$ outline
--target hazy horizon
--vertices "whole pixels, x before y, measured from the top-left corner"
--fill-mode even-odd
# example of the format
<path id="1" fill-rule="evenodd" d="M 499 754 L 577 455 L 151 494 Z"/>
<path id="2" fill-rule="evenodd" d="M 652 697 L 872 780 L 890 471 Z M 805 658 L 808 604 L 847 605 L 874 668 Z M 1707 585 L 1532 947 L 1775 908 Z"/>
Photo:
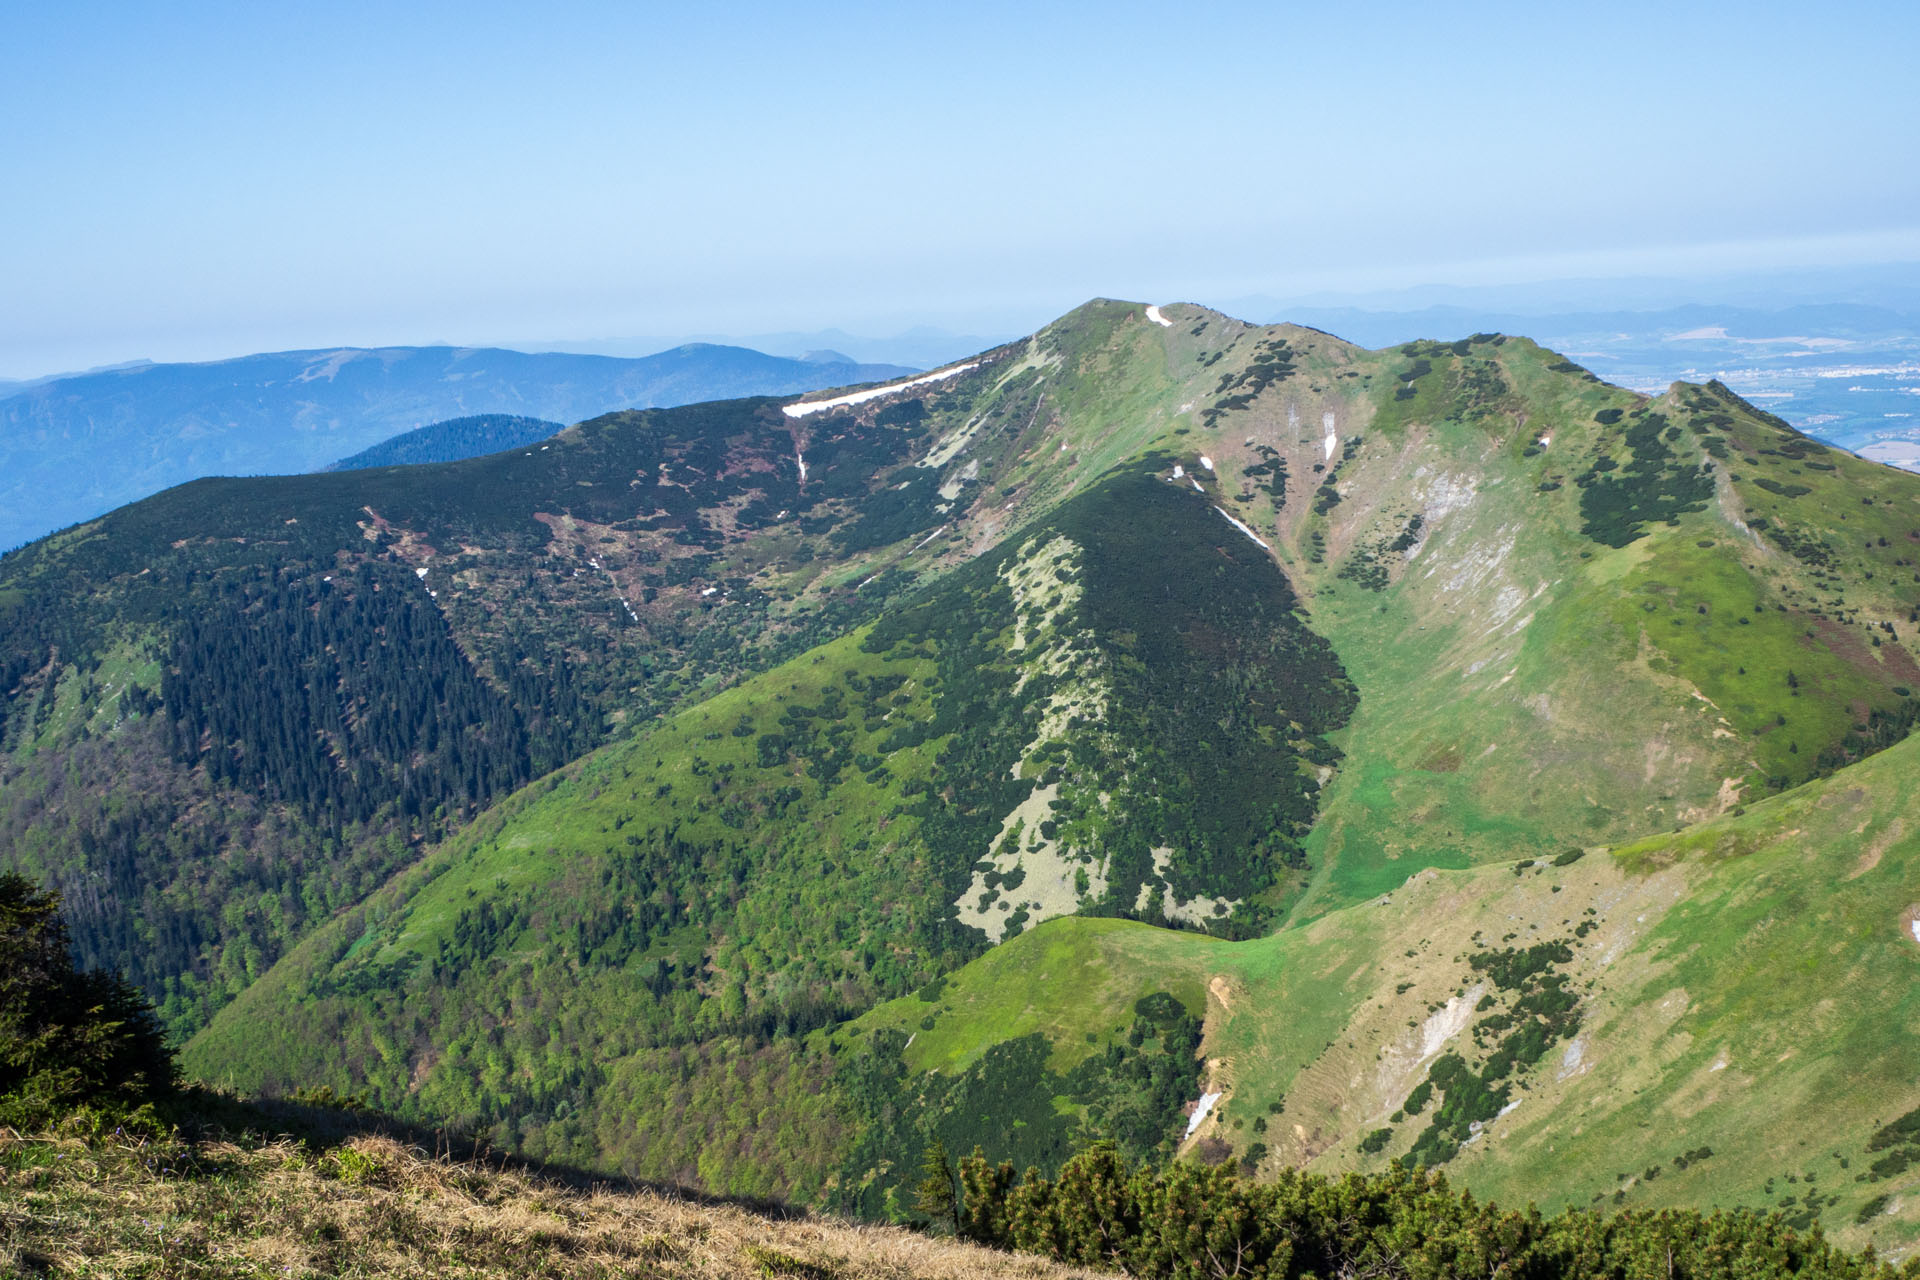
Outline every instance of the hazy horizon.
<path id="1" fill-rule="evenodd" d="M 1907 6 L 1851 0 L 1813 15 L 1781 2 L 1741 6 L 1737 18 L 1646 3 L 1560 10 L 1482 5 L 1470 23 L 1397 2 L 1369 9 L 1364 40 L 1341 12 L 1234 3 L 1176 17 L 1149 5 L 908 11 L 857 5 L 800 13 L 769 5 L 667 13 L 592 2 L 539 13 L 497 4 L 409 11 L 348 4 L 310 13 L 200 5 L 12 12 L 0 51 L 1 166 L 16 197 L 0 208 L 0 377 L 27 377 L 138 358 L 168 360 L 333 345 L 547 343 L 690 333 L 1024 331 L 1094 295 L 1209 301 L 1574 279 L 1681 278 L 1920 261 L 1920 175 L 1910 158 L 1920 15 Z"/>

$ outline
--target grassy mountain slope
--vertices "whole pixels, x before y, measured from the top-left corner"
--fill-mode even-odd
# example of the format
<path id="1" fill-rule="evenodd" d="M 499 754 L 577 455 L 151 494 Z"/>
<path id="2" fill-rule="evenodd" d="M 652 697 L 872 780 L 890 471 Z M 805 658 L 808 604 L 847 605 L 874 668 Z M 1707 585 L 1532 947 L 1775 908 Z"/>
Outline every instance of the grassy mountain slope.
<path id="1" fill-rule="evenodd" d="M 326 466 L 324 470 L 337 471 L 455 461 L 536 443 L 564 431 L 564 424 L 536 418 L 495 414 L 454 418 L 401 433 Z"/>
<path id="2" fill-rule="evenodd" d="M 203 475 L 306 472 L 420 424 L 476 413 L 514 413 L 571 423 L 606 412 L 752 395 L 778 395 L 899 376 L 908 370 L 884 365 L 827 364 L 777 357 L 741 348 L 693 344 L 649 356 L 628 358 L 464 348 L 391 348 L 271 353 L 202 364 L 143 364 L 55 379 L 0 397 L 0 493 L 10 514 L 0 521 L 0 548 L 12 548 L 55 529 Z"/>
<path id="3" fill-rule="evenodd" d="M 1210 1078 L 1230 1095 L 1193 1144 L 1249 1165 L 1418 1153 L 1509 1189 L 1533 1167 L 1477 1131 L 1610 1008 L 1644 1018 L 1647 992 L 1587 957 L 1625 927 L 1612 910 L 1706 882 L 1622 873 L 1594 855 L 1516 878 L 1514 861 L 1744 822 L 1888 765 L 1912 721 L 1920 480 L 1831 453 L 1711 386 L 1638 398 L 1523 340 L 1486 336 L 1372 353 L 1298 327 L 1254 328 L 1200 309 L 1097 302 L 942 379 L 830 408 L 748 401 L 587 422 L 542 448 L 438 468 L 190 487 L 0 563 L 19 633 L 6 728 L 34 859 L 84 890 L 99 863 L 54 796 L 59 762 L 93 760 L 103 780 L 139 761 L 173 789 L 149 817 L 227 812 L 295 847 L 257 862 L 315 871 L 235 894 L 231 827 L 169 852 L 166 876 L 122 858 L 127 887 L 173 897 L 96 939 L 183 920 L 180 971 L 221 973 L 228 1005 L 187 1049 L 194 1072 L 251 1088 L 363 1087 L 394 1110 L 488 1126 L 514 1149 L 580 1164 L 890 1212 L 927 1137 L 1045 1166 L 1095 1135 L 1143 1156 L 1183 1142 L 1182 1109 Z M 282 697 L 233 701 L 248 664 L 288 675 Z M 1424 1052 L 1430 1022 L 1443 1047 L 1486 1019 L 1473 1053 Z M 1416 1114 L 1384 1095 L 1439 1071 Z M 188 618 L 170 574 L 210 583 Z M 124 803 L 107 780 L 81 789 L 104 815 Z M 121 692 L 161 671 L 158 708 Z M 1598 1148 L 1611 1158 L 1653 1146 L 1630 1133 Z M 430 668 L 434 702 L 396 674 Z M 301 911 L 261 943 L 246 929 Z M 265 708 L 307 705 L 292 726 Z M 1205 1017 L 1208 1064 L 1190 1054 Z"/>
<path id="4" fill-rule="evenodd" d="M 1903 475 L 1818 446 L 1716 389 L 1681 387 L 1653 402 L 1594 382 L 1522 339 L 1404 347 L 1347 381 L 1395 388 L 1371 398 L 1372 417 L 1357 425 L 1325 400 L 1274 396 L 1266 417 L 1214 459 L 1256 529 L 1272 529 L 1277 549 L 1363 694 L 1344 748 L 1356 763 L 1335 781 L 1310 849 L 1321 876 L 1313 901 L 1354 901 L 1398 882 L 1419 865 L 1457 866 L 1683 825 L 1826 770 L 1860 754 L 1853 728 L 1879 717 L 1910 724 L 1915 571 L 1920 493 Z"/>

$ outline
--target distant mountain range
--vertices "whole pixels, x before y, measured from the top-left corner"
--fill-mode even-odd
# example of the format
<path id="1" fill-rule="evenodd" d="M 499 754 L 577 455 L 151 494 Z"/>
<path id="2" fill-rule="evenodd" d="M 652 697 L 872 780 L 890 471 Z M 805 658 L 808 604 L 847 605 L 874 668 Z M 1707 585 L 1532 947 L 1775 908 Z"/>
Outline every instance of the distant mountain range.
<path id="1" fill-rule="evenodd" d="M 10 547 L 187 480 L 209 476 L 309 472 L 414 427 L 467 414 L 518 414 L 569 423 L 617 409 L 660 407 L 728 397 L 792 393 L 895 377 L 911 369 L 834 359 L 792 359 L 743 348 L 693 344 L 639 358 L 445 347 L 314 350 L 263 354 L 206 364 L 140 364 L 0 388 L 0 548 Z"/>
<path id="2" fill-rule="evenodd" d="M 797 358 L 811 360 L 823 357 L 869 363 L 892 363 L 928 369 L 994 346 L 1014 335 L 1014 329 L 995 334 L 959 333 L 928 326 L 917 326 L 889 336 L 861 336 L 839 329 L 722 334 L 703 333 L 674 336 L 634 336 L 513 343 L 515 349 L 535 351 L 556 350 L 617 356 L 643 354 L 689 343 L 709 343 L 744 347 L 774 353 L 802 353 Z"/>

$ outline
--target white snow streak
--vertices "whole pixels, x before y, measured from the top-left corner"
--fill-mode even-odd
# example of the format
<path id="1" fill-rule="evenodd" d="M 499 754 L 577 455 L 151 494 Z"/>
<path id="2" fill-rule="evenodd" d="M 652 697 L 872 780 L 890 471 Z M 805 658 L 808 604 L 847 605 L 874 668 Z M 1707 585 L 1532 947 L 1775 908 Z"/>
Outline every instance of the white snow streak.
<path id="1" fill-rule="evenodd" d="M 1335 414 L 1330 411 L 1323 413 L 1323 428 L 1326 433 L 1324 440 L 1325 456 L 1325 461 L 1331 460 L 1338 446 L 1338 439 Z"/>
<path id="2" fill-rule="evenodd" d="M 1205 1120 L 1215 1104 L 1223 1095 L 1219 1092 L 1203 1092 L 1188 1122 L 1185 1137 L 1190 1138 Z"/>
<path id="3" fill-rule="evenodd" d="M 1195 492 L 1200 493 L 1204 493 L 1204 489 L 1199 484 L 1196 478 L 1189 477 L 1190 484 Z"/>
<path id="4" fill-rule="evenodd" d="M 799 479 L 803 485 L 806 481 L 808 473 L 808 467 L 800 448 L 796 445 L 795 455 L 798 467 Z"/>
<path id="5" fill-rule="evenodd" d="M 1172 327 L 1173 322 L 1163 317 L 1157 305 L 1148 305 L 1145 310 L 1146 318 L 1155 324 L 1164 327 Z"/>
<path id="6" fill-rule="evenodd" d="M 1484 983 L 1477 985 L 1463 996 L 1451 997 L 1445 1005 L 1430 1016 L 1421 1028 L 1422 1038 L 1420 1061 L 1424 1062 L 1437 1056 L 1448 1041 L 1465 1029 L 1471 1015 L 1472 1007 L 1484 993 Z"/>
<path id="7" fill-rule="evenodd" d="M 1227 512 L 1215 503 L 1214 509 L 1250 539 L 1262 548 L 1271 551 L 1270 546 L 1257 536 L 1251 528 Z"/>
<path id="8" fill-rule="evenodd" d="M 978 367 L 978 360 L 900 382 L 819 401 L 786 405 L 782 411 L 789 417 L 798 418 L 829 409 L 859 404 L 904 390 L 949 379 Z"/>

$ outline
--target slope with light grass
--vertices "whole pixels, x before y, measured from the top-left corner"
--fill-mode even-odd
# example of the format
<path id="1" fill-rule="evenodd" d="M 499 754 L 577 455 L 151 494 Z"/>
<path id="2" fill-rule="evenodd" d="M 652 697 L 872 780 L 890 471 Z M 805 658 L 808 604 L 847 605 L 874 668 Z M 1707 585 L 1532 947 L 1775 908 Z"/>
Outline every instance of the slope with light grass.
<path id="1" fill-rule="evenodd" d="M 857 1280 L 867 1278 L 1087 1277 L 1088 1271 L 895 1228 L 691 1200 L 673 1192 L 624 1188 L 483 1162 L 452 1162 L 377 1136 L 356 1138 L 329 1149 L 290 1140 L 152 1144 L 0 1135 L 0 1272 L 94 1278 L 145 1275 L 330 1277 L 342 1280 L 421 1276 L 582 1278 L 640 1274 L 684 1280 Z"/>

